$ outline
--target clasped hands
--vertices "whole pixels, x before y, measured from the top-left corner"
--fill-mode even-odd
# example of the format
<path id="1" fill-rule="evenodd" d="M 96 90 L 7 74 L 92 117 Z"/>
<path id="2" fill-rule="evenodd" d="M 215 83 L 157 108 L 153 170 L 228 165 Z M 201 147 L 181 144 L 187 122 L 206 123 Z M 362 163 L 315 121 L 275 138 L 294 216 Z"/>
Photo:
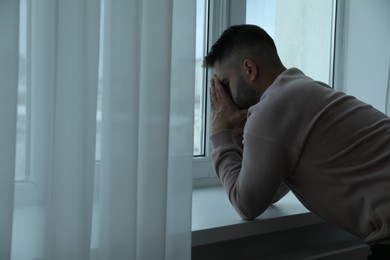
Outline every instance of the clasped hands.
<path id="1" fill-rule="evenodd" d="M 212 134 L 220 131 L 229 129 L 233 131 L 233 136 L 237 136 L 242 134 L 246 119 L 247 115 L 247 110 L 240 110 L 236 105 L 227 91 L 224 87 L 222 83 L 216 75 L 211 79 L 210 95 L 211 97 L 211 132 Z"/>

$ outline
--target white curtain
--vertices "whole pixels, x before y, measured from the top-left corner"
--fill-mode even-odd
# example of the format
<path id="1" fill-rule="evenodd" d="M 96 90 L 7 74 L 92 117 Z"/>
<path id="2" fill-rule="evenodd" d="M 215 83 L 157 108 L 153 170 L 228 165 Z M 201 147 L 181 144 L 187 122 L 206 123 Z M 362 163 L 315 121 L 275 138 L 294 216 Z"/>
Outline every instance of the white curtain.
<path id="1" fill-rule="evenodd" d="M 169 0 L 159 1 L 147 0 L 47 0 L 27 1 L 28 38 L 27 45 L 28 94 L 27 109 L 27 146 L 26 180 L 14 184 L 17 106 L 18 62 L 19 0 L 1 0 L 0 7 L 0 221 L 0 259 L 190 259 L 191 245 L 191 218 L 193 123 L 193 99 L 195 52 L 195 0 Z M 102 85 L 102 101 L 101 132 L 98 136 L 101 147 L 100 161 L 95 161 L 96 147 L 98 84 Z"/>

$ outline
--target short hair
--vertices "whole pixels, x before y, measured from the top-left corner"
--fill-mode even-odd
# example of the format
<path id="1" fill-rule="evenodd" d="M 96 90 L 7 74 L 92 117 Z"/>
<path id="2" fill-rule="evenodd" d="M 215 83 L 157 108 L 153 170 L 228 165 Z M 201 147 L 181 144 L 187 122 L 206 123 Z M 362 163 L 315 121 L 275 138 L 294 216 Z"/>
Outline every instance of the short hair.
<path id="1" fill-rule="evenodd" d="M 277 55 L 277 50 L 275 44 L 273 40 L 265 30 L 258 26 L 245 24 L 246 25 L 235 25 L 230 27 L 222 33 L 219 39 L 214 43 L 206 57 L 204 58 L 203 65 L 206 67 L 213 67 L 215 62 L 217 61 L 221 62 L 226 59 L 232 56 L 240 51 L 250 51 L 255 52 L 254 54 L 266 56 L 273 55 Z"/>

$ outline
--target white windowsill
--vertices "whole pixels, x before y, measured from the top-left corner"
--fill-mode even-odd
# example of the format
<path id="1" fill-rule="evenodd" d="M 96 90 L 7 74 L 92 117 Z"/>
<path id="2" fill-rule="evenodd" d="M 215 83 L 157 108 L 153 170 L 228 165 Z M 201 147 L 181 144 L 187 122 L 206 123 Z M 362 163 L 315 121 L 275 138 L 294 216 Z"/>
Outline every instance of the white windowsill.
<path id="1" fill-rule="evenodd" d="M 296 198 L 290 191 L 284 198 L 268 208 L 262 215 L 255 220 L 251 221 L 246 221 L 242 220 L 231 205 L 225 192 L 220 186 L 213 187 L 197 188 L 193 190 L 192 231 L 192 246 L 197 246 L 229 240 L 280 231 L 289 229 L 302 227 L 325 222 L 325 221 L 314 214 L 309 212 Z"/>

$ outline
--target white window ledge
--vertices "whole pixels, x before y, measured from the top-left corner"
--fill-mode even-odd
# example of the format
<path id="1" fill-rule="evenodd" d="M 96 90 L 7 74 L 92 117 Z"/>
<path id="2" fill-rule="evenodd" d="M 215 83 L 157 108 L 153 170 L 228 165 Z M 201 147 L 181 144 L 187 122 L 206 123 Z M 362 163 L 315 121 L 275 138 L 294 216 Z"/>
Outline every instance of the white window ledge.
<path id="1" fill-rule="evenodd" d="M 231 205 L 225 192 L 220 186 L 214 187 L 197 188 L 193 190 L 192 229 L 192 246 L 198 246 L 235 239 L 275 232 L 289 229 L 302 227 L 325 222 L 325 221 L 309 211 L 298 201 L 294 195 L 290 192 L 282 199 L 270 207 L 259 217 L 252 221 L 248 221 L 242 220 Z"/>

